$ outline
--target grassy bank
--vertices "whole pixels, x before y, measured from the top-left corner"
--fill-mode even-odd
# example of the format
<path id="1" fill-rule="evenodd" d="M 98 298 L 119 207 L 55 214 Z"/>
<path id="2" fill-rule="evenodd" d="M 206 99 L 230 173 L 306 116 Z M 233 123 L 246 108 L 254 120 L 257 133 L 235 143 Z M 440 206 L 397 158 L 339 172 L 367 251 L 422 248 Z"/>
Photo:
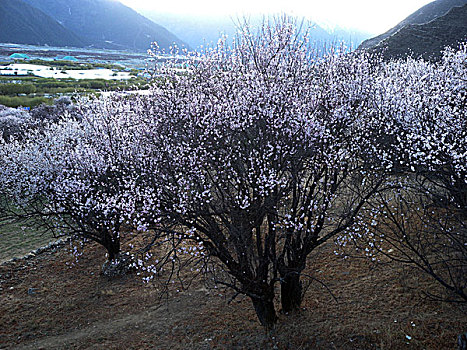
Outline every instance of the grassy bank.
<path id="1" fill-rule="evenodd" d="M 23 223 L 21 224 L 14 223 L 0 226 L 0 262 L 10 259 L 14 257 L 19 257 L 23 256 L 31 251 L 47 244 L 53 240 L 53 237 L 49 233 L 40 234 L 28 227 L 28 225 Z"/>
<path id="2" fill-rule="evenodd" d="M 321 284 L 313 280 L 306 294 L 300 314 L 280 315 L 275 332 L 265 333 L 258 321 L 248 298 L 239 297 L 232 301 L 233 292 L 220 289 L 207 290 L 202 280 L 195 279 L 189 288 L 183 288 L 177 283 L 169 287 L 169 294 L 162 297 L 158 284 L 144 284 L 139 276 L 133 274 L 112 280 L 100 275 L 100 268 L 105 259 L 102 248 L 96 245 L 88 246 L 85 253 L 73 267 L 74 258 L 64 249 L 39 255 L 30 260 L 0 265 L 0 324 L 0 347 L 28 349 L 86 349 L 95 348 L 124 349 L 320 349 L 372 349 L 454 349 L 457 335 L 465 331 L 466 313 L 461 306 L 429 300 L 420 295 L 419 286 L 438 288 L 436 284 L 413 270 L 402 270 L 383 267 L 376 268 L 364 260 L 347 260 L 334 256 L 332 243 L 318 250 L 310 260 L 307 275 L 313 276 L 333 291 L 337 302 Z"/>

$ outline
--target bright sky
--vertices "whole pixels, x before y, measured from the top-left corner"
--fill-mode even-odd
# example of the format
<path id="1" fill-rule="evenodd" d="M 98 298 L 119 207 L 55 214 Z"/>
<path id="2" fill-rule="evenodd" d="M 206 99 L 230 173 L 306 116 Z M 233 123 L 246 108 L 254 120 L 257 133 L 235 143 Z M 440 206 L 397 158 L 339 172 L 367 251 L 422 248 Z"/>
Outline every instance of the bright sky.
<path id="1" fill-rule="evenodd" d="M 344 28 L 350 28 L 377 34 L 384 32 L 395 25 L 416 10 L 433 0 L 308 0 L 233 0 L 228 1 L 208 0 L 185 0 L 165 1 L 143 0 L 119 0 L 124 4 L 137 10 L 149 10 L 164 13 L 198 16 L 234 15 L 245 14 L 281 13 L 285 12 L 289 14 L 307 18 L 330 27 L 338 25 Z"/>

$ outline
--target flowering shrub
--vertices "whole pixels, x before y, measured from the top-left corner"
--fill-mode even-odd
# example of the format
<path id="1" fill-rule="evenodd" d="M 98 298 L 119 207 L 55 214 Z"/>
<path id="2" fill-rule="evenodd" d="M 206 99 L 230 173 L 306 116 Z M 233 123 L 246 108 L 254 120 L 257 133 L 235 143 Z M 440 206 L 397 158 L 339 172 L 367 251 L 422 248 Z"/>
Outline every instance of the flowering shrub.
<path id="1" fill-rule="evenodd" d="M 1 184 L 7 195 L 22 211 L 16 215 L 23 218 L 34 218 L 40 226 L 50 229 L 57 235 L 70 235 L 98 242 L 107 249 L 109 260 L 118 258 L 120 250 L 121 227 L 132 207 L 131 185 L 134 171 L 127 153 L 137 144 L 132 142 L 131 129 L 126 127 L 131 120 L 129 115 L 114 115 L 95 114 L 96 111 L 106 109 L 108 101 L 102 100 L 92 102 L 92 108 L 82 107 L 81 112 L 82 121 L 72 119 L 46 125 L 41 129 L 31 130 L 26 138 L 2 145 L 1 151 L 4 168 L 1 178 Z"/>
<path id="2" fill-rule="evenodd" d="M 8 140 L 12 137 L 21 137 L 28 126 L 32 121 L 30 116 L 27 111 L 19 109 L 5 107 L 0 105 L 0 134 L 4 140 Z"/>
<path id="3" fill-rule="evenodd" d="M 346 55 L 338 51 L 324 60 L 317 60 L 309 48 L 306 33 L 299 37 L 293 22 L 281 21 L 271 26 L 265 25 L 255 36 L 247 26 L 230 50 L 224 41 L 200 59 L 192 60 L 190 74 L 180 76 L 168 70 L 165 85 L 154 88 L 138 119 L 146 123 L 143 141 L 147 156 L 141 159 L 138 174 L 142 180 L 138 192 L 142 194 L 139 215 L 143 225 L 160 233 L 177 232 L 177 238 L 201 243 L 205 255 L 216 258 L 211 271 L 225 270 L 229 276 L 214 272 L 215 283 L 226 285 L 251 298 L 261 323 L 267 327 L 272 326 L 276 317 L 273 303 L 275 286 L 280 283 L 282 308 L 285 312 L 299 309 L 302 298 L 301 274 L 306 266 L 308 255 L 317 247 L 352 225 L 363 204 L 379 189 L 384 173 L 380 162 L 365 162 L 372 157 L 369 146 L 372 135 L 366 131 L 364 116 L 371 100 L 369 94 L 373 67 L 367 54 Z"/>
<path id="4" fill-rule="evenodd" d="M 32 118 L 37 122 L 45 123 L 48 122 L 56 122 L 62 119 L 79 118 L 78 108 L 72 101 L 70 97 L 66 96 L 62 96 L 54 100 L 54 105 L 42 104 L 32 109 L 30 114 Z"/>
<path id="5" fill-rule="evenodd" d="M 339 239 L 341 246 L 353 241 L 374 260 L 379 253 L 395 260 L 412 264 L 430 275 L 451 293 L 445 298 L 450 300 L 454 297 L 466 301 L 467 273 L 467 123 L 466 115 L 467 99 L 467 44 L 462 44 L 458 50 L 447 49 L 440 64 L 434 64 L 418 60 L 395 61 L 382 65 L 374 86 L 375 105 L 379 108 L 373 119 L 374 129 L 384 130 L 387 135 L 376 147 L 391 160 L 391 168 L 394 172 L 390 185 L 391 190 L 376 196 L 368 205 L 359 221 L 360 225 Z"/>

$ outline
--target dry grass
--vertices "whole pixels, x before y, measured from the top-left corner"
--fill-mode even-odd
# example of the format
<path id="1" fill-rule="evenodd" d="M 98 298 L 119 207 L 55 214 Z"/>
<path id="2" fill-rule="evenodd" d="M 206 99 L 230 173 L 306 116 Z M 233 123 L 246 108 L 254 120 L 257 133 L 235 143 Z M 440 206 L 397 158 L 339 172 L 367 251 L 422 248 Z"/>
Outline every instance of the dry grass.
<path id="1" fill-rule="evenodd" d="M 206 290 L 202 281 L 196 280 L 187 291 L 177 293 L 175 285 L 167 297 L 161 300 L 159 292 L 154 285 L 143 284 L 135 274 L 111 281 L 100 275 L 100 267 L 104 261 L 103 250 L 95 245 L 90 245 L 78 265 L 72 268 L 66 266 L 74 259 L 63 249 L 42 254 L 34 258 L 1 265 L 0 270 L 0 348 L 43 349 L 273 349 L 454 349 L 457 334 L 467 331 L 466 307 L 426 300 L 421 297 L 420 288 L 438 288 L 435 283 L 411 270 L 371 265 L 364 260 L 345 260 L 332 254 L 332 244 L 322 248 L 310 259 L 308 273 L 326 284 L 338 298 L 337 303 L 320 283 L 313 282 L 306 295 L 301 313 L 293 315 L 282 315 L 273 334 L 266 334 L 260 326 L 248 298 L 239 298 L 228 304 L 231 294 L 224 291 Z"/>

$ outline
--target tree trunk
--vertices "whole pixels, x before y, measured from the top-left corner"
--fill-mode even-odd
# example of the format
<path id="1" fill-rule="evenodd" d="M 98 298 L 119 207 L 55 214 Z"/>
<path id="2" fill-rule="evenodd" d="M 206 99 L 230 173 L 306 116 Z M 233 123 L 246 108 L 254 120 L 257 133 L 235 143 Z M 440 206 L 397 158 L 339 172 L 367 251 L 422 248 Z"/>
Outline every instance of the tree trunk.
<path id="1" fill-rule="evenodd" d="M 458 350 L 467 350 L 467 331 L 466 333 L 462 334 L 459 335 L 457 339 Z"/>
<path id="2" fill-rule="evenodd" d="M 277 318 L 274 306 L 273 300 L 269 299 L 251 298 L 257 315 L 260 322 L 265 328 L 269 330 L 274 328 Z"/>
<path id="3" fill-rule="evenodd" d="M 108 261 L 112 261 L 118 258 L 119 257 L 120 249 L 119 244 L 114 244 L 116 245 L 111 245 L 107 247 L 108 257 Z"/>
<path id="4" fill-rule="evenodd" d="M 113 238 L 109 235 L 105 235 L 105 239 L 103 244 L 107 251 L 108 255 L 108 260 L 109 262 L 114 260 L 117 259 L 120 253 L 120 242 L 119 238 Z"/>
<path id="5" fill-rule="evenodd" d="M 284 277 L 281 283 L 281 299 L 282 311 L 286 313 L 291 312 L 298 311 L 300 308 L 302 300 L 302 283 L 300 280 L 300 275 L 297 273 L 290 273 Z"/>

